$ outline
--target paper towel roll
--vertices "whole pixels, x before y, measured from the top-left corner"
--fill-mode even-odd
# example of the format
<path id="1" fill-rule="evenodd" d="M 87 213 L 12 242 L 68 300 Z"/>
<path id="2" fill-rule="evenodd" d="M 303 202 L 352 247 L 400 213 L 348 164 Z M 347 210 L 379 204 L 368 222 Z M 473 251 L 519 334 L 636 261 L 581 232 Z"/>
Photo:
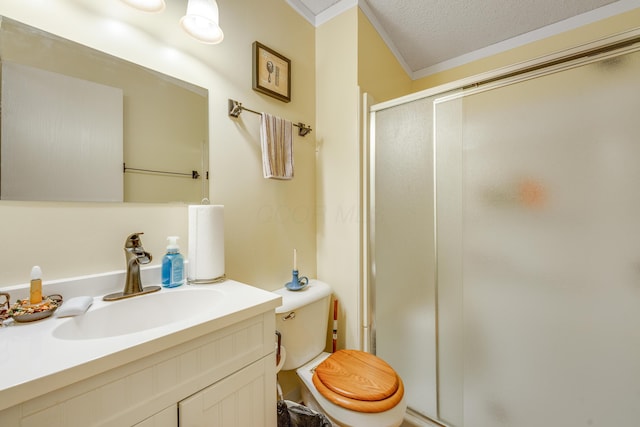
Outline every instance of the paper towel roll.
<path id="1" fill-rule="evenodd" d="M 224 278 L 225 273 L 224 262 L 224 205 L 190 205 L 189 210 L 188 228 L 189 234 L 188 252 L 189 268 L 188 280 L 192 283 L 213 283 Z"/>

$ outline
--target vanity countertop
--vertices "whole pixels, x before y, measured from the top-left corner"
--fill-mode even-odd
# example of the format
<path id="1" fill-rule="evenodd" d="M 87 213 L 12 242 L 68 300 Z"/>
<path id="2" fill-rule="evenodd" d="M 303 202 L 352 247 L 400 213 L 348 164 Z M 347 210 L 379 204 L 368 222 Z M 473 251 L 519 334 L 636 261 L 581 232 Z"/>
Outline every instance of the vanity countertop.
<path id="1" fill-rule="evenodd" d="M 75 317 L 59 318 L 55 316 L 29 323 L 17 323 L 0 329 L 0 365 L 2 369 L 0 376 L 0 411 L 7 408 L 89 377 L 145 357 L 165 349 L 178 345 L 278 307 L 281 303 L 281 296 L 231 279 L 212 285 L 185 285 L 175 288 L 163 288 L 159 292 L 168 294 L 173 293 L 188 292 L 194 288 L 211 289 L 220 298 L 219 303 L 212 304 L 211 310 L 200 310 L 197 314 L 160 326 L 133 333 L 98 338 L 78 339 L 63 339 L 54 337 L 54 330 L 65 322 L 74 322 Z M 93 304 L 84 316 L 91 312 L 119 302 L 104 302 L 101 296 L 94 296 Z M 154 306 L 152 310 L 163 310 L 162 306 Z M 133 298 L 150 298 L 151 294 Z M 190 307 L 184 306 L 187 313 Z"/>

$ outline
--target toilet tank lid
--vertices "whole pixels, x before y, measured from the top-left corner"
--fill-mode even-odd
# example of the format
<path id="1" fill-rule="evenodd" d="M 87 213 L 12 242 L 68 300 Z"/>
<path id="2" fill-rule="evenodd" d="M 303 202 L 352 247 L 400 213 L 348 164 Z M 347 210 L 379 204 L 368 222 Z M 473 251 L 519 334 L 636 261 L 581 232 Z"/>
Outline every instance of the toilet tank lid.
<path id="1" fill-rule="evenodd" d="M 301 290 L 297 291 L 291 291 L 284 287 L 272 292 L 282 296 L 282 305 L 276 308 L 275 311 L 277 314 L 286 313 L 322 299 L 329 296 L 331 293 L 331 289 L 329 285 L 321 281 L 313 279 L 309 281 L 309 284 Z"/>

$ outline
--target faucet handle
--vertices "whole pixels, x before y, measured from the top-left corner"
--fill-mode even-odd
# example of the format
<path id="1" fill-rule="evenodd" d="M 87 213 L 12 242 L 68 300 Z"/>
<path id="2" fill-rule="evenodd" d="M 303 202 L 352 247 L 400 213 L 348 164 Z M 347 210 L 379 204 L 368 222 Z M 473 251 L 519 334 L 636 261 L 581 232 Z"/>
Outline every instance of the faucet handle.
<path id="1" fill-rule="evenodd" d="M 125 243 L 125 251 L 134 254 L 137 258 L 137 262 L 140 264 L 149 264 L 152 260 L 152 255 L 144 250 L 139 235 L 145 234 L 142 232 L 137 232 L 129 235 Z"/>
<path id="2" fill-rule="evenodd" d="M 145 234 L 142 232 L 136 232 L 138 233 L 133 233 L 128 236 L 125 242 L 125 249 L 130 249 L 141 248 L 142 244 L 139 235 Z"/>

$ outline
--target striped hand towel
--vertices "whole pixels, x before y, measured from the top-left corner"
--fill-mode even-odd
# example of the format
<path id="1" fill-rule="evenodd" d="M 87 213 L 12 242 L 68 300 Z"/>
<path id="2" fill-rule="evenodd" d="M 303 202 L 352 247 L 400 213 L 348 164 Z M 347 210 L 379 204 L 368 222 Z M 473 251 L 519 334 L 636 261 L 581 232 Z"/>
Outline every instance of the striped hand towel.
<path id="1" fill-rule="evenodd" d="M 292 179 L 294 175 L 293 142 L 293 126 L 291 122 L 266 113 L 261 113 L 261 126 L 260 130 L 262 154 L 263 172 L 265 178 L 287 180 Z"/>

